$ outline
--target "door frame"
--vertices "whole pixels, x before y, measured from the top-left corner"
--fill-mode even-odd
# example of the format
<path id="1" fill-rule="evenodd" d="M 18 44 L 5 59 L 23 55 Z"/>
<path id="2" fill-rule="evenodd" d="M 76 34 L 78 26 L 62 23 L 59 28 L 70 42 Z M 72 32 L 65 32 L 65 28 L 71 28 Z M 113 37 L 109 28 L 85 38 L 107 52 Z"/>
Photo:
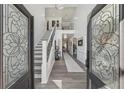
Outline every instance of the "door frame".
<path id="1" fill-rule="evenodd" d="M 33 17 L 24 6 L 25 5 L 19 4 L 14 4 L 15 7 L 27 17 L 28 17 L 29 22 L 28 27 L 28 42 L 29 40 L 28 45 L 28 49 L 29 47 L 28 52 L 28 72 L 17 80 L 13 85 L 8 88 L 13 89 L 14 89 L 18 88 L 16 89 L 26 88 L 30 88 L 30 89 L 34 88 L 34 84 L 33 80 L 34 82 L 33 78 L 34 80 L 33 76 L 34 78 L 33 74 L 34 76 L 33 71 L 33 62 L 34 64 L 33 59 L 33 44 L 34 46 L 33 41 L 34 41 L 33 34 L 34 31 L 32 30 L 34 30 L 33 25 Z M 3 5 L 0 5 L 0 31 L 1 29 L 0 34 L 0 50 L 2 49 L 2 40 L 3 38 L 2 39 L 3 34 L 2 36 L 3 28 Z M 4 87 L 3 76 L 2 69 L 0 71 L 0 78 L 2 78 L 2 80 L 0 80 L 0 84 L 3 86 L 1 87 L 0 88 L 6 88 Z M 3 67 L 2 63 L 3 65 L 3 59 L 2 61 L 3 56 L 1 54 L 0 57 L 0 68 L 3 68 L 2 65 Z M 26 86 L 21 85 L 26 81 L 28 82 L 27 86 L 25 85 Z M 0 51 L 1 52 L 2 54 L 2 51 Z"/>
<path id="2" fill-rule="evenodd" d="M 2 50 L 2 44 L 1 46 L 2 42 L 2 38 L 1 40 L 2 37 L 2 34 L 1 33 L 3 30 L 2 26 L 3 28 L 3 6 L 4 5 L 0 4 L 0 53 Z M 2 72 L 3 67 L 2 56 L 3 55 L 0 55 L 0 89 L 4 88 L 3 87 L 3 78 L 2 74 L 3 70 Z"/>
<path id="3" fill-rule="evenodd" d="M 124 50 L 123 46 L 124 48 L 123 44 L 124 46 L 123 40 L 124 42 L 124 35 L 123 37 L 124 33 L 124 30 L 123 32 L 124 29 L 123 29 L 122 29 L 124 25 L 123 21 L 124 23 L 124 4 L 120 4 L 119 8 L 120 7 L 119 15 L 120 13 L 120 70 L 119 68 L 120 72 L 119 75 L 120 73 L 120 78 L 119 76 L 120 80 L 120 89 L 124 89 L 124 61 L 123 56 Z"/>

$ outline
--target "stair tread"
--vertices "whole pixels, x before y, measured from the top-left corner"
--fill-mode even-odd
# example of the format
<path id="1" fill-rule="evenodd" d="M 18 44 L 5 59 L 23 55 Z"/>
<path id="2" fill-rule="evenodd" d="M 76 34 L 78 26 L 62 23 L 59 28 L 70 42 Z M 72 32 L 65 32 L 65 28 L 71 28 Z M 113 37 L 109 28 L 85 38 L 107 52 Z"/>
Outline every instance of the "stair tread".
<path id="1" fill-rule="evenodd" d="M 34 49 L 34 51 L 41 51 L 43 49 Z"/>
<path id="2" fill-rule="evenodd" d="M 36 48 L 42 48 L 42 45 L 38 45 L 36 46 L 34 47 Z"/>
<path id="3" fill-rule="evenodd" d="M 42 43 L 38 43 L 40 44 L 36 44 L 38 45 L 42 45 Z"/>
<path id="4" fill-rule="evenodd" d="M 41 52 L 42 48 L 41 47 L 37 47 L 33 50 L 40 50 Z"/>
<path id="5" fill-rule="evenodd" d="M 34 53 L 34 55 L 42 55 L 42 53 Z"/>
<path id="6" fill-rule="evenodd" d="M 34 55 L 34 57 L 38 56 L 42 57 L 43 56 L 38 53 L 35 55 L 35 52 Z"/>
<path id="7" fill-rule="evenodd" d="M 41 78 L 41 74 L 34 74 L 34 78 Z"/>
<path id="8" fill-rule="evenodd" d="M 42 50 L 34 50 L 34 54 L 37 53 L 42 53 Z"/>
<path id="9" fill-rule="evenodd" d="M 34 60 L 42 60 L 42 58 L 35 57 Z"/>
<path id="10" fill-rule="evenodd" d="M 41 63 L 34 63 L 35 66 L 41 66 L 43 64 Z"/>
<path id="11" fill-rule="evenodd" d="M 38 58 L 42 59 L 42 56 L 40 55 L 34 55 L 34 59 L 38 59 L 36 58 L 40 59 Z"/>
<path id="12" fill-rule="evenodd" d="M 35 46 L 42 46 L 42 43 L 39 43 Z"/>
<path id="13" fill-rule="evenodd" d="M 34 82 L 36 83 L 39 82 L 37 83 L 41 82 L 41 78 L 34 78 Z"/>
<path id="14" fill-rule="evenodd" d="M 35 47 L 35 49 L 42 49 L 42 47 Z"/>

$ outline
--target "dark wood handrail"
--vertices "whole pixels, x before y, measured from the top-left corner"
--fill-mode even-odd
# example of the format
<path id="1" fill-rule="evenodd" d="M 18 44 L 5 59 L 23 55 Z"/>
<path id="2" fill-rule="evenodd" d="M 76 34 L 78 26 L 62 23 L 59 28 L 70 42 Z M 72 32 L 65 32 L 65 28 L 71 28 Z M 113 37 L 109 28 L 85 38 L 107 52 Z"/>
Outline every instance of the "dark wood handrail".
<path id="1" fill-rule="evenodd" d="M 54 37 L 55 35 L 55 33 L 56 25 L 53 30 L 51 37 L 50 35 L 50 40 L 48 41 L 47 50 L 47 61 L 49 58 L 50 53 L 52 46 Z"/>

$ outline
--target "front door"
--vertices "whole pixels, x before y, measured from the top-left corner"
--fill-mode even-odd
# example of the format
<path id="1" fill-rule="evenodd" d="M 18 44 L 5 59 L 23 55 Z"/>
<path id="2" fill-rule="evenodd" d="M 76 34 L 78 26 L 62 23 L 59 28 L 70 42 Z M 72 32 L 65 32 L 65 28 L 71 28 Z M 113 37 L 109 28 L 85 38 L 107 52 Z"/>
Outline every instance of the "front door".
<path id="1" fill-rule="evenodd" d="M 88 60 L 89 64 L 87 66 L 89 67 L 88 72 L 89 76 L 89 84 L 90 88 L 119 88 L 119 51 L 120 48 L 119 43 L 120 34 L 119 36 L 119 5 L 115 5 L 113 4 L 111 5 L 97 5 L 93 10 L 89 19 L 88 30 Z"/>
<path id="2" fill-rule="evenodd" d="M 0 54 L 1 56 L 0 61 L 1 59 L 0 64 L 2 69 L 0 69 L 1 71 L 1 75 L 0 77 L 2 78 L 1 83 L 0 81 L 2 87 L 0 88 L 11 88 L 15 89 L 26 88 L 33 88 L 32 86 L 33 82 L 32 77 L 32 69 L 34 68 L 31 68 L 33 64 L 32 59 L 32 55 L 33 51 L 32 50 L 33 46 L 31 46 L 33 42 L 33 37 L 31 37 L 33 33 L 33 28 L 30 26 L 34 26 L 32 24 L 32 18 L 31 14 L 27 11 L 23 5 L 13 5 L 7 4 L 5 5 L 0 5 L 1 9 L 0 13 L 1 15 L 1 19 L 3 20 L 0 20 L 2 24 L 0 24 L 1 25 L 0 38 L 1 42 L 0 43 Z"/>

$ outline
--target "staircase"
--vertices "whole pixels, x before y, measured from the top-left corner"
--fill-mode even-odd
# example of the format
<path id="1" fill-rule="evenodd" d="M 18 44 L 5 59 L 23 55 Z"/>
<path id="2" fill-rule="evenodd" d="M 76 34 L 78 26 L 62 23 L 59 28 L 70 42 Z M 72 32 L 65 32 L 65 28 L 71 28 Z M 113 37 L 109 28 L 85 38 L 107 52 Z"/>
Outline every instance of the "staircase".
<path id="1" fill-rule="evenodd" d="M 55 57 L 53 56 L 55 52 L 54 40 L 55 38 L 54 39 L 55 33 L 55 27 L 50 31 L 46 31 L 45 33 L 37 45 L 35 46 L 34 51 L 34 81 L 35 89 L 36 89 L 43 84 L 46 84 L 47 83 L 51 72 L 55 61 Z"/>
<path id="2" fill-rule="evenodd" d="M 34 81 L 37 82 L 41 82 L 41 76 L 42 68 L 41 70 L 42 62 L 42 41 L 41 41 L 35 46 L 34 51 Z"/>

